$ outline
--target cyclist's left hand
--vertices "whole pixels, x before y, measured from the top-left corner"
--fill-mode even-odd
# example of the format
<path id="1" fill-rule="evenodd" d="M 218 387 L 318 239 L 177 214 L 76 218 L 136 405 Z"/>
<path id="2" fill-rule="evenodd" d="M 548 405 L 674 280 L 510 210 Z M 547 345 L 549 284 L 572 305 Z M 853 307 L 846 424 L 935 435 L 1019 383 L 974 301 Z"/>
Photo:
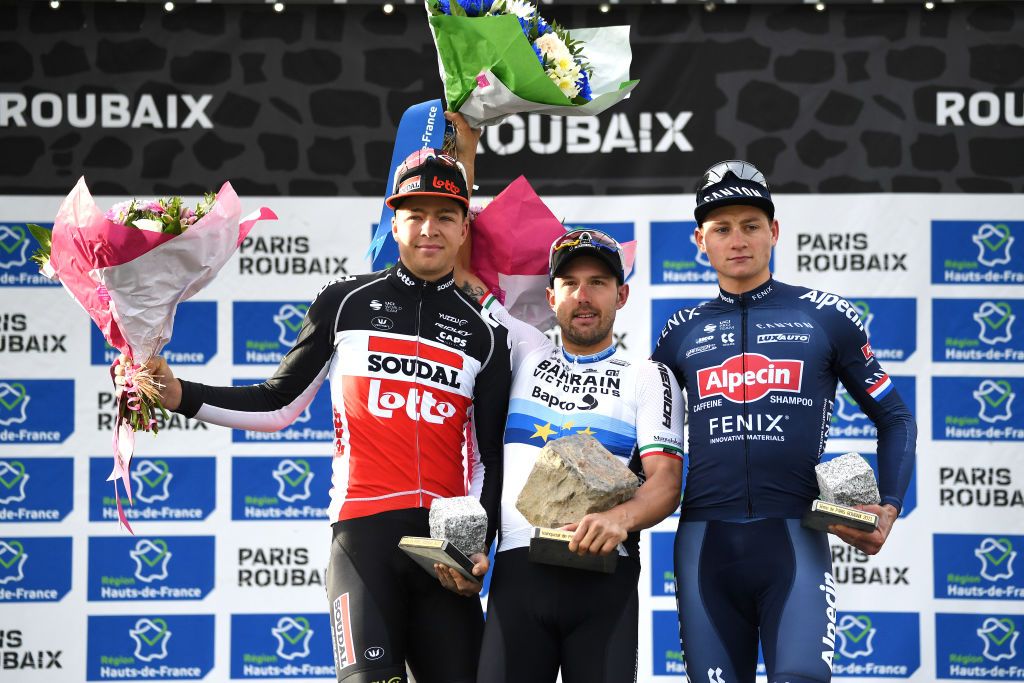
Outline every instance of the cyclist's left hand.
<path id="1" fill-rule="evenodd" d="M 476 581 L 467 579 L 458 571 L 440 563 L 434 565 L 435 572 L 439 581 L 446 589 L 463 596 L 469 597 L 477 595 L 482 591 L 483 579 L 489 567 L 489 561 L 487 555 L 480 553 L 470 555 L 470 560 L 474 563 L 472 574 L 480 579 Z"/>
<path id="2" fill-rule="evenodd" d="M 871 532 L 861 531 L 845 525 L 829 525 L 829 532 L 834 534 L 849 545 L 857 548 L 868 555 L 875 555 L 880 551 L 885 542 L 898 515 L 896 507 L 888 505 L 866 505 L 856 506 L 858 509 L 877 514 L 879 518 L 877 528 Z"/>

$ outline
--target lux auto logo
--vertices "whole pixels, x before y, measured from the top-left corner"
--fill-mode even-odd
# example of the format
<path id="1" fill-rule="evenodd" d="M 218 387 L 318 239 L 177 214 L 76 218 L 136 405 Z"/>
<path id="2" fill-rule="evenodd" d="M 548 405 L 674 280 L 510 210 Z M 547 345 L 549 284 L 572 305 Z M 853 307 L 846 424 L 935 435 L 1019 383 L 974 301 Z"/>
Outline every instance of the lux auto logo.
<path id="1" fill-rule="evenodd" d="M 990 267 L 1010 263 L 1010 249 L 1015 239 L 1012 235 L 1008 226 L 1004 224 L 995 224 L 986 223 L 979 226 L 978 231 L 971 238 L 979 251 L 978 260 L 982 265 Z"/>
<path id="2" fill-rule="evenodd" d="M 1015 316 L 1009 304 L 1005 302 L 984 301 L 972 317 L 980 325 L 979 340 L 991 345 L 1012 341 L 1012 325 L 1015 320 Z"/>
<path id="3" fill-rule="evenodd" d="M 173 476 L 166 461 L 160 460 L 151 461 L 147 460 L 140 463 L 131 476 L 135 484 L 136 495 L 140 501 L 149 504 L 167 500 L 169 496 L 169 485 Z"/>
<path id="4" fill-rule="evenodd" d="M 277 467 L 271 474 L 278 483 L 278 497 L 287 502 L 295 502 L 301 500 L 307 500 L 310 496 L 310 484 L 314 476 L 307 461 L 302 459 L 295 460 L 289 459 L 282 459 Z"/>
<path id="5" fill-rule="evenodd" d="M 873 628 L 871 619 L 866 615 L 844 615 L 839 621 L 837 628 L 837 633 L 839 637 L 839 653 L 844 657 L 852 659 L 863 656 L 870 656 L 873 652 L 873 642 L 877 629 Z"/>
<path id="6" fill-rule="evenodd" d="M 6 426 L 23 423 L 26 419 L 26 409 L 30 399 L 24 384 L 0 382 L 0 426 Z"/>
<path id="7" fill-rule="evenodd" d="M 278 326 L 279 332 L 278 340 L 284 347 L 290 347 L 295 344 L 304 319 L 308 309 L 308 305 L 300 305 L 286 304 L 281 306 L 278 312 L 273 318 L 274 323 Z"/>
<path id="8" fill-rule="evenodd" d="M 1005 659 L 1013 659 L 1016 655 L 1016 644 L 1019 634 L 1013 619 L 988 617 L 976 631 L 977 636 L 982 639 L 984 645 L 983 656 L 991 661 L 999 661 Z"/>
<path id="9" fill-rule="evenodd" d="M 30 477 L 23 463 L 19 461 L 0 461 L 0 504 L 7 504 L 24 501 L 26 496 L 25 487 Z"/>
<path id="10" fill-rule="evenodd" d="M 981 382 L 976 390 L 972 394 L 973 398 L 979 403 L 979 418 L 986 422 L 991 423 L 1010 420 L 1013 414 L 1011 408 L 1015 395 L 1009 382 L 1005 380 L 996 380 L 986 379 Z"/>
<path id="11" fill-rule="evenodd" d="M 145 583 L 149 583 L 156 580 L 167 580 L 168 573 L 167 566 L 172 554 L 169 550 L 167 543 L 162 539 L 144 539 L 139 541 L 129 555 L 136 562 L 135 578 Z"/>
<path id="12" fill-rule="evenodd" d="M 286 660 L 292 660 L 309 656 L 309 641 L 314 632 L 311 628 L 307 619 L 301 616 L 295 617 L 286 616 L 281 618 L 271 632 L 278 642 L 276 654 Z"/>
<path id="13" fill-rule="evenodd" d="M 7 583 L 21 581 L 24 577 L 23 569 L 24 564 L 28 557 L 24 550 L 24 546 L 17 540 L 12 540 L 8 541 L 0 540 L 0 586 Z"/>
<path id="14" fill-rule="evenodd" d="M 24 227 L 19 225 L 0 225 L 0 269 L 23 266 L 26 264 L 26 250 L 29 245 L 29 241 Z"/>
<path id="15" fill-rule="evenodd" d="M 1009 539 L 988 537 L 983 539 L 978 548 L 974 549 L 974 554 L 981 563 L 980 575 L 991 582 L 1002 579 L 1011 579 L 1013 575 L 1013 563 L 1017 555 Z"/>
<path id="16" fill-rule="evenodd" d="M 160 618 L 140 618 L 128 633 L 135 643 L 134 657 L 143 662 L 164 659 L 168 656 L 167 645 L 172 633 L 168 628 L 167 622 Z"/>

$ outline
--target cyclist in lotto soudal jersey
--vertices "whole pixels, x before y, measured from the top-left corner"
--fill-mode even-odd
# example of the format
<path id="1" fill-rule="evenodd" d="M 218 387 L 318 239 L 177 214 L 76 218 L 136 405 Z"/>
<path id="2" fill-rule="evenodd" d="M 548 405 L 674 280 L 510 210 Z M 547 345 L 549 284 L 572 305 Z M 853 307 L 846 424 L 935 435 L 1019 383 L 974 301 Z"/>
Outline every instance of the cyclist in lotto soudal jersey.
<path id="1" fill-rule="evenodd" d="M 512 317 L 489 293 L 482 296 L 486 308 L 509 329 L 512 345 L 513 386 L 505 431 L 501 531 L 488 600 L 488 611 L 478 679 L 482 683 L 554 683 L 560 669 L 563 683 L 619 683 L 635 680 L 638 618 L 637 584 L 640 568 L 637 545 L 638 531 L 664 519 L 678 506 L 682 464 L 681 451 L 682 407 L 678 385 L 664 366 L 646 359 L 631 359 L 612 343 L 612 328 L 616 310 L 626 302 L 629 287 L 623 284 L 623 254 L 616 240 L 598 231 L 580 230 L 561 235 L 551 247 L 549 303 L 557 316 L 563 345 L 559 349 L 541 331 Z M 529 562 L 528 549 L 532 528 L 515 504 L 542 448 L 551 440 L 574 434 L 591 434 L 633 471 L 643 471 L 647 478 L 634 499 L 603 513 L 587 515 L 567 528 L 576 530 L 570 549 L 582 553 L 620 553 L 614 575 Z M 467 290 L 484 295 L 481 283 L 467 274 Z M 457 573 L 449 572 L 452 588 L 462 583 Z"/>
<path id="2" fill-rule="evenodd" d="M 198 419 L 235 428 L 269 431 L 284 428 L 303 412 L 324 380 L 329 378 L 336 436 L 330 511 L 334 532 L 327 582 L 337 678 L 348 683 L 405 682 L 407 664 L 421 683 L 470 683 L 475 680 L 483 623 L 480 601 L 452 594 L 396 547 L 402 535 L 429 536 L 428 509 L 435 498 L 477 495 L 489 515 L 488 544 L 493 540 L 500 514 L 501 440 L 511 380 L 507 330 L 453 283 L 452 271 L 459 246 L 467 236 L 468 183 L 454 159 L 428 149 L 411 155 L 398 169 L 389 205 L 396 209 L 392 232 L 399 245 L 400 263 L 385 271 L 338 280 L 325 287 L 311 304 L 296 343 L 269 380 L 251 387 L 212 387 L 181 381 L 179 396 L 164 397 L 166 406 Z M 164 382 L 173 390 L 179 386 L 163 365 Z M 478 576 L 486 570 L 486 555 L 476 555 Z"/>
<path id="3" fill-rule="evenodd" d="M 754 682 L 759 636 L 770 682 L 804 683 L 830 681 L 835 637 L 836 599 L 827 534 L 801 527 L 799 519 L 818 493 L 814 467 L 825 448 L 837 385 L 840 381 L 877 428 L 880 506 L 862 506 L 880 516 L 879 528 L 871 534 L 840 525 L 829 530 L 868 554 L 878 553 L 900 511 L 914 465 L 916 423 L 874 355 L 856 310 L 846 299 L 824 291 L 786 285 L 772 278 L 767 264 L 780 231 L 767 185 L 759 171 L 743 161 L 728 161 L 709 168 L 697 196 L 695 240 L 719 275 L 720 293 L 715 300 L 670 316 L 652 358 L 669 365 L 687 396 L 689 466 L 675 551 L 675 560 L 682 643 L 690 679 L 747 683 Z"/>

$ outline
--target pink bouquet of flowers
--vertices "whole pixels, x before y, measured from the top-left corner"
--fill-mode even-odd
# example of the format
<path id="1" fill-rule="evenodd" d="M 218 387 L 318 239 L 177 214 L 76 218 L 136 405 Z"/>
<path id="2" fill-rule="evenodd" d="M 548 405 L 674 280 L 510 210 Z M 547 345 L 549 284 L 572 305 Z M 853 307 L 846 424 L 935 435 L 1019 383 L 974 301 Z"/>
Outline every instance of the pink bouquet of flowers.
<path id="1" fill-rule="evenodd" d="M 208 193 L 195 209 L 185 206 L 180 197 L 119 203 L 106 212 L 97 207 L 82 177 L 58 209 L 52 232 L 38 226 L 28 226 L 41 247 L 33 257 L 44 274 L 59 281 L 99 327 L 107 342 L 127 357 L 124 387 L 119 401 L 113 436 L 114 467 L 109 479 L 114 482 L 120 522 L 131 532 L 117 490 L 117 479 L 123 483 L 129 503 L 132 499 L 129 471 L 136 431 L 157 431 L 156 411 L 164 412 L 159 400 L 159 386 L 143 366 L 159 353 L 171 338 L 176 307 L 211 282 L 258 220 L 276 219 L 274 212 L 264 207 L 243 218 L 239 199 L 228 182 L 216 195 Z"/>
<path id="2" fill-rule="evenodd" d="M 554 215 L 524 177 L 520 176 L 501 192 L 484 209 L 472 210 L 470 267 L 513 316 L 544 331 L 554 326 L 555 318 L 547 302 L 546 289 L 548 285 L 548 256 L 551 243 L 567 230 L 566 226 Z M 626 277 L 631 274 L 635 258 L 636 240 L 622 244 L 626 260 Z"/>

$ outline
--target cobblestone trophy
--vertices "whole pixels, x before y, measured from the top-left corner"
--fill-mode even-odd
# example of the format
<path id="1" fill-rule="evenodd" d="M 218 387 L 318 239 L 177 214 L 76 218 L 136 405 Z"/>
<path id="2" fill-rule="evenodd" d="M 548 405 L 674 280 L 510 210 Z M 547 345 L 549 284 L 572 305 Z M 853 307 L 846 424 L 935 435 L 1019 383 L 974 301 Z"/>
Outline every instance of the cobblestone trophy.
<path id="1" fill-rule="evenodd" d="M 534 525 L 529 552 L 530 561 L 610 573 L 614 572 L 618 554 L 582 556 L 569 551 L 568 544 L 575 533 L 556 528 L 579 521 L 586 514 L 605 511 L 632 498 L 639 485 L 636 475 L 606 449 L 593 436 L 578 434 L 550 441 L 543 448 L 517 500 L 516 506 L 530 524 Z"/>
<path id="2" fill-rule="evenodd" d="M 802 517 L 802 526 L 826 532 L 829 525 L 840 524 L 868 532 L 877 528 L 878 515 L 858 509 L 854 506 L 880 503 L 880 497 L 874 473 L 867 461 L 857 453 L 850 452 L 825 463 L 818 464 L 815 469 L 820 495 L 812 504 L 811 510 Z"/>
<path id="3" fill-rule="evenodd" d="M 468 558 L 473 554 L 485 552 L 485 541 L 487 526 L 487 514 L 477 499 L 470 496 L 434 499 L 429 513 L 430 537 L 403 536 L 398 546 L 430 574 L 435 576 L 434 563 L 441 563 L 456 570 L 466 578 L 479 583 L 481 579 L 472 574 L 473 562 Z"/>

